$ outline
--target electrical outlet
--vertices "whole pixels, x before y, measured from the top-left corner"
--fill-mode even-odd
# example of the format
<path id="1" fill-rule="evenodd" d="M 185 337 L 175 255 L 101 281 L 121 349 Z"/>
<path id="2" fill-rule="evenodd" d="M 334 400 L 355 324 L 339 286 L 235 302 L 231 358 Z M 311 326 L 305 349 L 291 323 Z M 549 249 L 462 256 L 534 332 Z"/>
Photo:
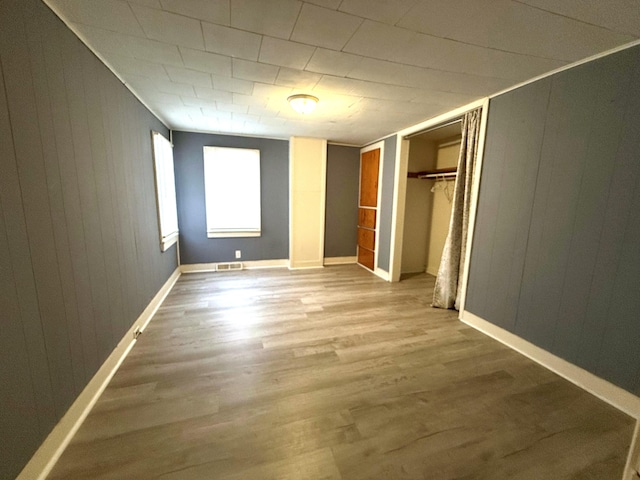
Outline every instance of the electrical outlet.
<path id="1" fill-rule="evenodd" d="M 236 250 L 235 253 L 235 257 L 236 259 L 240 259 L 241 257 L 241 250 Z"/>

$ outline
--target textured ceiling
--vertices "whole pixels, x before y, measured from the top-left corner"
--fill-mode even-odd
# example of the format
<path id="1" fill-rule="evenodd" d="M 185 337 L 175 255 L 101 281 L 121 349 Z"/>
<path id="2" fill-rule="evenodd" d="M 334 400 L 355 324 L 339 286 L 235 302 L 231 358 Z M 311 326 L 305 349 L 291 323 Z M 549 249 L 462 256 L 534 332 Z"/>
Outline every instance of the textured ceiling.
<path id="1" fill-rule="evenodd" d="M 334 142 L 361 145 L 559 67 L 640 38 L 640 5 L 634 0 L 307 0 L 44 0 L 158 116 L 174 129 L 285 138 L 293 135 L 324 138 Z M 285 99 L 293 93 L 310 93 L 321 98 L 315 113 L 303 117 L 292 110 Z"/>

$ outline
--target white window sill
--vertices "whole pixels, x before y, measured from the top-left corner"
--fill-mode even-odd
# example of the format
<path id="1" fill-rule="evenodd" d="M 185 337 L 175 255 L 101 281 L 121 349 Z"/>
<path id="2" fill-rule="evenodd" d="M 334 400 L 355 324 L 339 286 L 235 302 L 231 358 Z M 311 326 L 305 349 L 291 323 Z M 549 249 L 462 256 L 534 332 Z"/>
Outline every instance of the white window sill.
<path id="1" fill-rule="evenodd" d="M 233 238 L 246 237 L 261 237 L 261 231 L 228 231 L 226 232 L 207 232 L 207 238 L 230 238 L 235 237 Z"/>
<path id="2" fill-rule="evenodd" d="M 179 232 L 176 232 L 162 239 L 161 240 L 160 244 L 161 248 L 161 251 L 164 252 L 167 250 L 174 244 L 178 241 L 179 236 Z"/>

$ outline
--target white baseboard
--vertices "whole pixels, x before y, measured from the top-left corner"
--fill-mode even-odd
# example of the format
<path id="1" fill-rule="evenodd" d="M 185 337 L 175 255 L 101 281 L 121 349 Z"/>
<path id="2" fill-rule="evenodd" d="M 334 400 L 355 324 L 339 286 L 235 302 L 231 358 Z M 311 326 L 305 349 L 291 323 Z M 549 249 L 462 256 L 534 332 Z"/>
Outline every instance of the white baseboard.
<path id="1" fill-rule="evenodd" d="M 640 420 L 640 398 L 625 390 L 549 352 L 467 311 L 462 311 L 459 316 L 461 321 L 504 344 L 543 366 L 622 411 L 635 418 Z"/>
<path id="2" fill-rule="evenodd" d="M 292 270 L 311 269 L 324 268 L 323 260 L 309 260 L 307 261 L 298 261 L 289 263 L 289 269 Z"/>
<path id="3" fill-rule="evenodd" d="M 324 257 L 324 266 L 332 265 L 336 265 L 353 264 L 357 263 L 357 256 L 345 256 L 341 257 Z"/>
<path id="4" fill-rule="evenodd" d="M 71 406 L 44 441 L 18 476 L 16 480 L 44 480 L 51 470 L 89 413 L 119 367 L 135 343 L 135 332 L 137 328 L 143 331 L 179 277 L 180 271 L 177 267 L 176 269 L 137 319 Z"/>
<path id="5" fill-rule="evenodd" d="M 254 269 L 271 268 L 285 268 L 289 266 L 289 263 L 288 259 L 274 259 L 272 260 L 244 261 L 239 260 L 238 262 L 242 263 L 244 269 L 250 270 Z M 219 272 L 217 266 L 221 263 L 228 263 L 230 262 L 220 262 L 218 263 L 209 263 L 187 264 L 180 265 L 180 271 L 183 273 L 194 273 L 215 272 Z M 235 261 L 230 263 L 237 263 Z"/>
<path id="6" fill-rule="evenodd" d="M 289 259 L 276 259 L 274 260 L 269 260 L 247 261 L 243 262 L 244 268 L 250 270 L 254 269 L 273 268 L 285 268 L 289 267 Z"/>

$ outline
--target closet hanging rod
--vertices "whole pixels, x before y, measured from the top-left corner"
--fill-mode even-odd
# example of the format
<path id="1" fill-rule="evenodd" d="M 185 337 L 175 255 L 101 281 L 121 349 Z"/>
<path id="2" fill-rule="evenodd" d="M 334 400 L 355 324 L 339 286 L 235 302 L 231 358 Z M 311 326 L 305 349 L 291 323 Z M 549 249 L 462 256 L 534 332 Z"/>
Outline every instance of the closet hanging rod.
<path id="1" fill-rule="evenodd" d="M 438 174 L 427 174 L 418 176 L 419 179 L 449 179 L 456 178 L 457 176 L 457 172 L 448 172 L 450 173 Z"/>
<path id="2" fill-rule="evenodd" d="M 457 171 L 457 167 L 449 167 L 445 168 L 430 170 L 415 172 L 408 172 L 408 178 L 433 178 L 445 176 L 455 176 Z"/>

